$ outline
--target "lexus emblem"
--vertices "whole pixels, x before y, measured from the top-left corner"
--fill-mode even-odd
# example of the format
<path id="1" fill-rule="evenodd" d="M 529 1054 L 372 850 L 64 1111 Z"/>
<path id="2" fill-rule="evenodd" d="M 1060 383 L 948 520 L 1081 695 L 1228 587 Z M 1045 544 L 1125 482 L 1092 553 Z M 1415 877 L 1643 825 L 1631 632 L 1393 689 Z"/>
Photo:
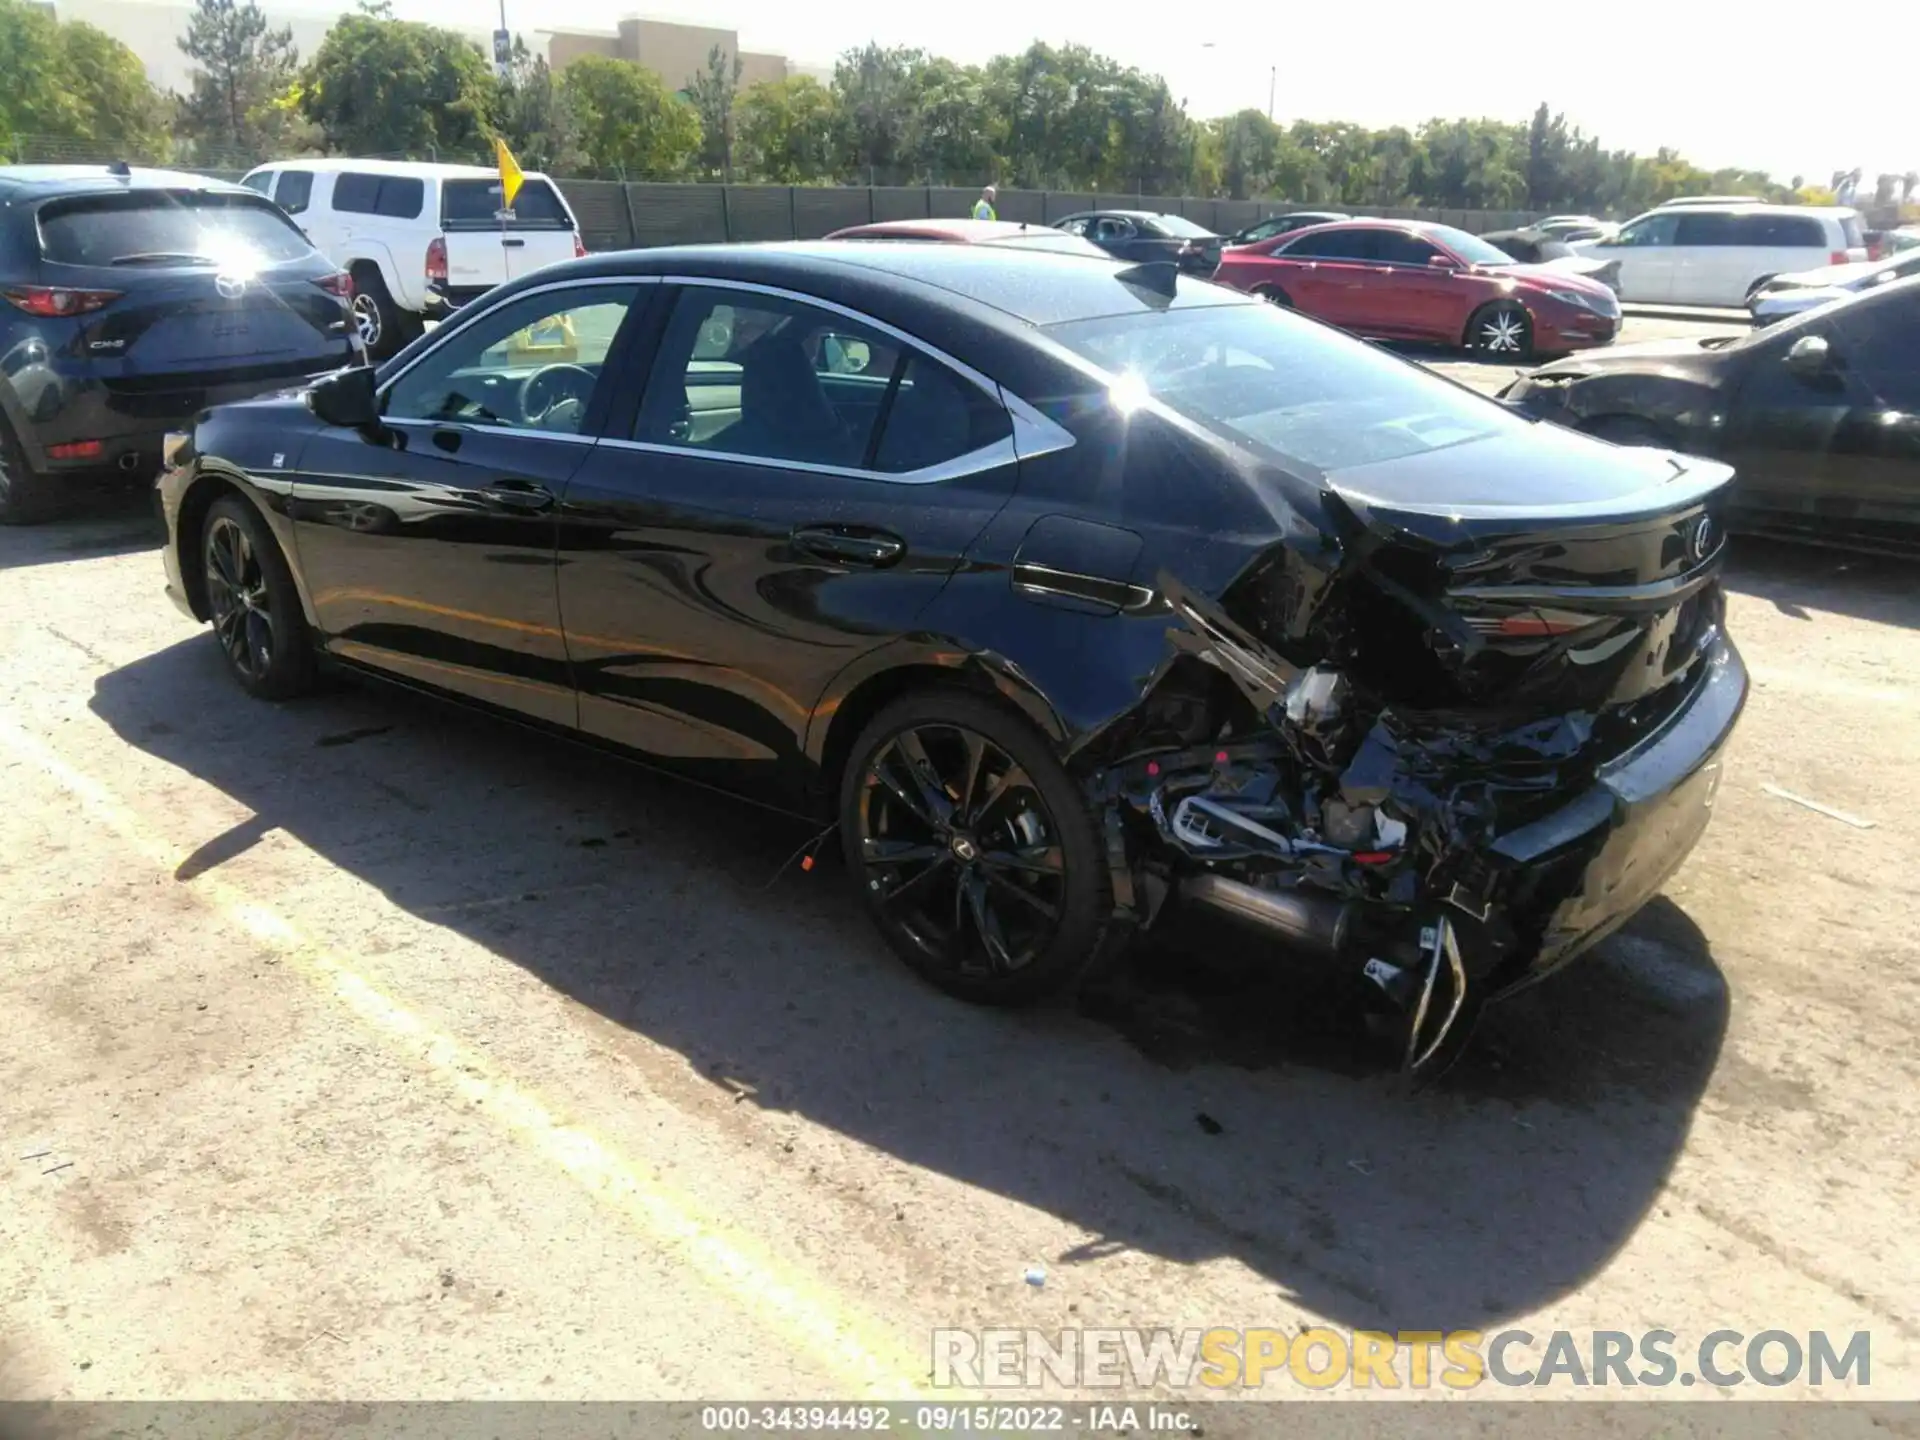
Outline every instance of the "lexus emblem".
<path id="1" fill-rule="evenodd" d="M 247 282 L 244 276 L 221 273 L 216 275 L 214 283 L 217 293 L 223 298 L 231 300 L 240 298 L 244 294 Z"/>
<path id="2" fill-rule="evenodd" d="M 1689 542 L 1692 559 L 1697 562 L 1705 559 L 1711 552 L 1717 537 L 1714 522 L 1710 516 L 1702 515 L 1693 528 Z"/>

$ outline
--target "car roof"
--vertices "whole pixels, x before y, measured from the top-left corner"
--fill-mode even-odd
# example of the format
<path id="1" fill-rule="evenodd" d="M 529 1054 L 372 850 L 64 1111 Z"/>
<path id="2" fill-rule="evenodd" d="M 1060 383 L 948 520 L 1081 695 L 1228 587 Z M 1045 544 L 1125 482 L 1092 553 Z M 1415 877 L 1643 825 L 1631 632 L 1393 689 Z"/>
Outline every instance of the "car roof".
<path id="1" fill-rule="evenodd" d="M 975 243 L 1012 238 L 1039 233 L 1050 233 L 1049 227 L 1025 222 L 952 218 L 914 218 L 892 221 L 878 221 L 842 228 L 829 234 L 826 239 L 871 238 L 933 239 Z"/>
<path id="2" fill-rule="evenodd" d="M 1816 206 L 1762 202 L 1730 201 L 1689 201 L 1684 199 L 1661 203 L 1646 214 L 1704 211 L 1719 211 L 1731 214 L 1803 215 L 1818 218 L 1842 218 L 1859 215 L 1853 207 L 1837 206 Z"/>
<path id="3" fill-rule="evenodd" d="M 1181 218 L 1171 212 L 1134 209 L 1095 209 L 1078 212 L 1062 217 L 1062 220 L 1105 217 L 1152 220 L 1162 218 Z"/>
<path id="4" fill-rule="evenodd" d="M 836 289 L 871 286 L 876 293 L 910 290 L 920 302 L 968 302 L 1027 325 L 1043 326 L 1128 313 L 1262 303 L 1240 292 L 1167 271 L 1173 286 L 1171 295 L 1127 277 L 1149 267 L 1021 247 L 876 239 L 856 245 L 831 240 L 652 248 L 599 255 L 546 268 L 540 275 L 686 274 L 691 277 L 787 283 L 806 293 L 808 280 L 837 282 Z"/>
<path id="5" fill-rule="evenodd" d="M 493 167 L 449 163 L 322 157 L 268 162 L 254 167 L 249 173 L 272 170 L 302 170 L 317 173 L 337 173 L 347 171 L 369 174 L 448 179 L 498 179 L 499 171 Z M 543 172 L 524 171 L 527 179 L 547 179 Z"/>
<path id="6" fill-rule="evenodd" d="M 240 192 L 251 195 L 256 193 L 227 181 L 188 172 L 132 166 L 124 175 L 104 166 L 56 165 L 0 166 L 0 200 L 11 202 L 78 194 L 118 192 L 143 189 L 202 190 L 219 193 Z"/>

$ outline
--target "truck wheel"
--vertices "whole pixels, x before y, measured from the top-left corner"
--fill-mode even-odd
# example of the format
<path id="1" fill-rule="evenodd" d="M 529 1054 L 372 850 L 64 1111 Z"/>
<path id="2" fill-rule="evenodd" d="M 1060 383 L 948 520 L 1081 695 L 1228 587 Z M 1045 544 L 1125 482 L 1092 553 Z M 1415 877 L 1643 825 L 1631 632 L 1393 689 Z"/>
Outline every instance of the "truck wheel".
<path id="1" fill-rule="evenodd" d="M 396 305 L 377 267 L 362 262 L 351 269 L 354 291 L 351 307 L 353 325 L 370 359 L 381 360 L 395 353 L 419 332 L 418 322 Z"/>

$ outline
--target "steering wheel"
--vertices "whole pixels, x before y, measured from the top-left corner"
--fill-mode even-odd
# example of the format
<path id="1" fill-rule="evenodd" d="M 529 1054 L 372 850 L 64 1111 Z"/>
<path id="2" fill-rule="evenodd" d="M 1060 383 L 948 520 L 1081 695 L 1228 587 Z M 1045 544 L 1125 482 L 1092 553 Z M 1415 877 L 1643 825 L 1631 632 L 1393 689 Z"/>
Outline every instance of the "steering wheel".
<path id="1" fill-rule="evenodd" d="M 562 362 L 544 365 L 526 377 L 518 391 L 518 407 L 526 423 L 548 429 L 558 428 L 552 422 L 559 417 L 567 427 L 577 432 L 596 381 L 593 373 L 576 364 Z"/>

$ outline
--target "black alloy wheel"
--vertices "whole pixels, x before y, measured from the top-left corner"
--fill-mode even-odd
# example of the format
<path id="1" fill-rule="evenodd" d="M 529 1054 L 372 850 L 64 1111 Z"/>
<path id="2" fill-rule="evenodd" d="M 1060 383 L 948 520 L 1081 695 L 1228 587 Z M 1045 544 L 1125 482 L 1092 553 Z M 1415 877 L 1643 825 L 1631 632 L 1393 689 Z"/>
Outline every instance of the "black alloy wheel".
<path id="1" fill-rule="evenodd" d="M 311 645 L 293 581 L 270 530 L 252 507 L 233 495 L 218 500 L 208 514 L 202 537 L 203 575 L 211 621 L 228 668 L 247 693 L 265 699 L 287 699 L 311 687 L 314 666 Z"/>
<path id="2" fill-rule="evenodd" d="M 870 912 L 895 950 L 924 978 L 962 999 L 995 1004 L 1026 1003 L 1063 988 L 1079 975 L 1098 950 L 1110 910 L 1108 886 L 1091 817 L 1069 777 L 1032 726 L 980 696 L 958 691 L 933 691 L 907 697 L 881 713 L 857 742 L 841 787 L 843 845 Z"/>

